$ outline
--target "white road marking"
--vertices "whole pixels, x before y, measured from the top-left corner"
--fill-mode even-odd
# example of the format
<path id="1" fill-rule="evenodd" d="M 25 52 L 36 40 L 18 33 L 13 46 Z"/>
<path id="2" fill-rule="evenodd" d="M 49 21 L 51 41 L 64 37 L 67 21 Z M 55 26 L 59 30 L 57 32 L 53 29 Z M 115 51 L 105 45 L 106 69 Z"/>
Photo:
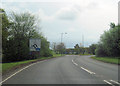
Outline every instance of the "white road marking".
<path id="1" fill-rule="evenodd" d="M 73 61 L 75 60 L 72 60 L 73 64 L 75 64 L 77 66 L 79 65 Z"/>
<path id="2" fill-rule="evenodd" d="M 110 80 L 110 81 L 120 85 L 120 83 L 116 81 L 112 80 Z"/>
<path id="3" fill-rule="evenodd" d="M 42 61 L 34 63 L 33 63 L 25 67 L 11 75 L 7 78 L 1 82 L 0 83 L 1 85 L 3 83 L 15 75 L 24 70 L 31 66 L 41 62 L 48 61 L 46 60 Z"/>
<path id="4" fill-rule="evenodd" d="M 91 74 L 95 74 L 95 73 L 88 70 L 82 67 L 80 68 Z"/>
<path id="5" fill-rule="evenodd" d="M 114 85 L 106 80 L 102 80 L 105 82 L 110 85 L 114 86 Z"/>

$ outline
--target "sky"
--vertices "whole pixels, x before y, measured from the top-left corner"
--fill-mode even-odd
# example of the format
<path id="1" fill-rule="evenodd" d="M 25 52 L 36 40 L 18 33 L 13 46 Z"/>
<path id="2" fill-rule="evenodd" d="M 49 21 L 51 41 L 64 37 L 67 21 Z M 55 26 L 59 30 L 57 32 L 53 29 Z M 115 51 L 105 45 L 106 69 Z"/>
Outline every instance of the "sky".
<path id="1" fill-rule="evenodd" d="M 29 12 L 37 16 L 38 20 L 39 18 L 40 20 L 39 24 L 41 29 L 38 30 L 41 32 L 43 32 L 44 35 L 51 44 L 54 42 L 59 43 L 61 42 L 61 33 L 66 33 L 68 34 L 63 34 L 63 41 L 65 44 L 67 48 L 72 48 L 76 45 L 74 44 L 78 44 L 82 43 L 82 38 L 84 38 L 84 46 L 87 47 L 92 44 L 94 43 L 98 43 L 100 39 L 100 36 L 105 32 L 103 31 L 109 30 L 110 26 L 109 26 L 111 22 L 115 22 L 113 23 L 118 24 L 118 4 L 119 0 L 19 0 L 21 1 L 15 0 L 2 0 L 0 4 L 0 7 L 4 9 L 7 13 L 9 16 L 9 13 L 13 11 L 16 12 L 20 13 L 21 12 Z"/>

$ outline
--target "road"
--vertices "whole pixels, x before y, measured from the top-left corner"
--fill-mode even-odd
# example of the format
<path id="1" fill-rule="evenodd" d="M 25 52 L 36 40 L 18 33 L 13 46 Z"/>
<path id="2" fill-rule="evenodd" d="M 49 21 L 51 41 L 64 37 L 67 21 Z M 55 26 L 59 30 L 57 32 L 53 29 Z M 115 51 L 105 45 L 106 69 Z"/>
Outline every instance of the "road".
<path id="1" fill-rule="evenodd" d="M 118 81 L 118 65 L 101 62 L 100 61 L 94 60 L 90 58 L 92 56 L 86 56 L 70 55 L 66 55 L 66 56 L 55 58 L 43 61 L 38 62 L 31 65 L 14 74 L 10 77 L 9 77 L 2 83 L 5 84 L 106 84 L 110 85 L 119 84 L 117 81 Z"/>

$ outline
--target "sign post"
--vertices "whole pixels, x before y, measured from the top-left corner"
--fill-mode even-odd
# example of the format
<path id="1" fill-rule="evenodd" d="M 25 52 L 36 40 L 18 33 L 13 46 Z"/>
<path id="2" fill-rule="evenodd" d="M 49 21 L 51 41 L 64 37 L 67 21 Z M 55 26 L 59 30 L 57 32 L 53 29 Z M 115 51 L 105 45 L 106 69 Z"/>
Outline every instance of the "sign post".
<path id="1" fill-rule="evenodd" d="M 40 53 L 41 43 L 41 39 L 37 39 L 31 38 L 30 40 L 29 38 L 29 42 L 30 54 L 31 58 L 35 58 L 39 57 Z"/>

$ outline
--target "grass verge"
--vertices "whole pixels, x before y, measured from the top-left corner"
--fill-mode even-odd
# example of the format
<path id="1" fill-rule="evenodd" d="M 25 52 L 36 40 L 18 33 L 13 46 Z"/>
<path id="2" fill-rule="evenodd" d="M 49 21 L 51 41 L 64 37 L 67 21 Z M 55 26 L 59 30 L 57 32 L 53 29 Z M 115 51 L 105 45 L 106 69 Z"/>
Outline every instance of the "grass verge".
<path id="1" fill-rule="evenodd" d="M 92 57 L 90 58 L 94 59 L 105 62 L 110 63 L 116 64 L 120 64 L 120 62 L 118 58 L 110 57 Z"/>
<path id="2" fill-rule="evenodd" d="M 80 55 L 84 55 L 82 56 L 87 55 L 94 55 L 92 54 L 78 54 Z"/>
<path id="3" fill-rule="evenodd" d="M 41 57 L 37 59 L 31 60 L 22 61 L 18 62 L 6 63 L 4 63 L 0 64 L 1 66 L 2 64 L 2 72 L 3 74 L 11 70 L 19 67 L 23 65 L 32 63 L 38 61 L 52 58 L 61 56 L 61 54 L 55 54 L 51 57 Z"/>

